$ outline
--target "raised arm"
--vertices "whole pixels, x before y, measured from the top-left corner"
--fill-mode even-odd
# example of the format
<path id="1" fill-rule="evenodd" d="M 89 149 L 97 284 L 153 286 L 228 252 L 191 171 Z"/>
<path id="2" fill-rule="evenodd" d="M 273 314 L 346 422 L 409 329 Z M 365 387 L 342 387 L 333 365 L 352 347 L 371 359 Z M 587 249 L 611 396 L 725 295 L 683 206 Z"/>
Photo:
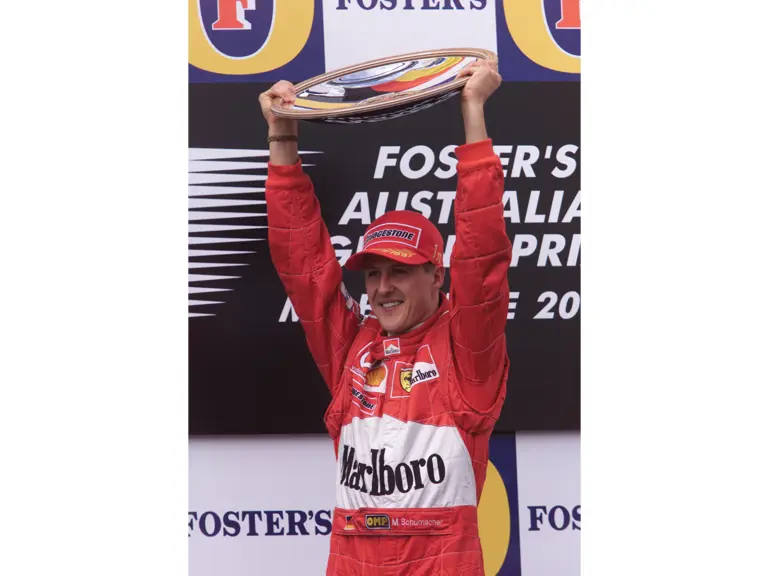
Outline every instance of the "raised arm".
<path id="1" fill-rule="evenodd" d="M 269 247 L 272 261 L 304 329 L 309 349 L 330 391 L 334 394 L 342 372 L 346 355 L 358 331 L 361 318 L 359 304 L 348 295 L 342 283 L 342 272 L 330 240 L 310 178 L 303 171 L 299 157 L 297 140 L 298 128 L 296 121 L 277 118 L 269 111 L 274 98 L 282 98 L 284 102 L 291 103 L 294 99 L 293 85 L 282 80 L 260 96 L 259 100 L 269 128 L 270 143 L 270 157 L 266 187 Z"/>
<path id="2" fill-rule="evenodd" d="M 462 93 L 462 111 L 465 128 L 466 143 L 456 149 L 458 178 L 454 210 L 456 239 L 451 258 L 451 299 L 453 311 L 452 330 L 455 363 L 461 377 L 460 395 L 474 410 L 489 411 L 504 393 L 504 386 L 509 365 L 506 348 L 505 330 L 508 306 L 508 273 L 511 257 L 511 244 L 506 232 L 503 216 L 503 176 L 500 159 L 495 153 L 487 134 L 484 115 L 484 103 L 500 84 L 501 80 L 494 63 L 486 62 L 466 70 L 471 76 Z"/>

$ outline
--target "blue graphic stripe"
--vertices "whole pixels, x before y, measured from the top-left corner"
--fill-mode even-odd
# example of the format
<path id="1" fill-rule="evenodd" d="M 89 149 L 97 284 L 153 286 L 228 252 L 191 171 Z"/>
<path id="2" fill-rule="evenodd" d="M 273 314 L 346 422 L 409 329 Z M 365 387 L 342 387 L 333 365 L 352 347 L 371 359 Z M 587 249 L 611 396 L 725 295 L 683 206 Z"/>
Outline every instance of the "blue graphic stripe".
<path id="1" fill-rule="evenodd" d="M 516 439 L 514 434 L 503 434 L 497 433 L 492 435 L 489 445 L 489 456 L 502 478 L 507 492 L 510 512 L 510 539 L 506 557 L 501 569 L 496 576 L 521 576 L 521 562 L 519 524 L 519 506 L 517 480 L 516 449 Z"/>

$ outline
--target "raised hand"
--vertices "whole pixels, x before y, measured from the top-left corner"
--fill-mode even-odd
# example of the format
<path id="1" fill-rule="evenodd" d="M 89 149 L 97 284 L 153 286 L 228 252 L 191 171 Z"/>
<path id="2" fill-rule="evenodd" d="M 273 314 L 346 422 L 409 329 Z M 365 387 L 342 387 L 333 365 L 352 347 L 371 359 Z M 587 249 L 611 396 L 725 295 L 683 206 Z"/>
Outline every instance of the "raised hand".
<path id="1" fill-rule="evenodd" d="M 495 61 L 481 60 L 461 70 L 457 76 L 459 78 L 470 76 L 462 91 L 461 97 L 463 103 L 478 105 L 482 105 L 501 84 L 502 78 L 498 71 L 498 63 Z"/>
<path id="2" fill-rule="evenodd" d="M 271 110 L 271 106 L 276 102 L 282 101 L 282 105 L 289 107 L 295 102 L 295 93 L 294 86 L 290 81 L 281 80 L 259 96 L 259 102 L 265 119 L 269 127 L 269 135 L 296 135 L 298 131 L 297 120 L 281 118 L 276 117 Z"/>

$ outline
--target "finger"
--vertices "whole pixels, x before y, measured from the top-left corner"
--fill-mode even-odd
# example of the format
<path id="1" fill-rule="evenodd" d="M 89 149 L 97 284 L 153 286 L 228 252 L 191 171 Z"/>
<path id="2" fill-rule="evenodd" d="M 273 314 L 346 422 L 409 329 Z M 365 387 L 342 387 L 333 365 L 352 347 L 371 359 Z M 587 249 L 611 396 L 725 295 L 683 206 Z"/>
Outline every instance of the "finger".
<path id="1" fill-rule="evenodd" d="M 274 99 L 279 98 L 285 101 L 291 101 L 295 99 L 295 94 L 291 91 L 282 89 L 280 90 L 276 90 L 272 91 L 272 90 L 268 92 L 270 98 Z"/>
<path id="2" fill-rule="evenodd" d="M 466 76 L 470 76 L 479 70 L 479 64 L 475 63 L 460 70 L 456 77 L 459 78 Z"/>
<path id="3" fill-rule="evenodd" d="M 289 96 L 287 95 L 293 96 L 295 93 L 295 88 L 293 84 L 287 81 L 280 81 L 273 87 L 276 93 L 282 96 Z"/>
<path id="4" fill-rule="evenodd" d="M 295 90 L 293 84 L 287 81 L 280 81 L 268 89 L 265 93 L 269 98 L 276 98 L 289 99 L 295 97 Z"/>

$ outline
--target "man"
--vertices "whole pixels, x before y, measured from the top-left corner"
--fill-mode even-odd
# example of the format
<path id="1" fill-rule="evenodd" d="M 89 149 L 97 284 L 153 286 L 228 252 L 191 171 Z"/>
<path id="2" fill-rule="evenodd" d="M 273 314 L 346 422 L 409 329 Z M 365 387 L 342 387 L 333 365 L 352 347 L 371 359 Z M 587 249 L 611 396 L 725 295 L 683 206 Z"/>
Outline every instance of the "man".
<path id="1" fill-rule="evenodd" d="M 281 81 L 259 97 L 270 135 L 270 159 L 266 188 L 271 258 L 304 329 L 310 351 L 333 397 L 324 420 L 334 443 L 337 459 L 336 498 L 327 575 L 483 575 L 483 562 L 476 514 L 487 468 L 489 439 L 505 398 L 508 365 L 505 336 L 511 245 L 505 231 L 502 206 L 503 184 L 501 164 L 485 131 L 484 103 L 501 82 L 495 63 L 483 62 L 463 71 L 470 77 L 461 94 L 466 143 L 457 148 L 456 241 L 451 257 L 451 297 L 439 292 L 444 280 L 443 241 L 435 226 L 417 212 L 389 211 L 368 226 L 362 250 L 347 260 L 346 268 L 363 272 L 372 314 L 362 319 L 359 306 L 348 293 L 310 179 L 302 171 L 296 139 L 297 123 L 274 117 L 269 108 L 276 97 L 290 105 L 296 98 L 291 84 Z"/>

